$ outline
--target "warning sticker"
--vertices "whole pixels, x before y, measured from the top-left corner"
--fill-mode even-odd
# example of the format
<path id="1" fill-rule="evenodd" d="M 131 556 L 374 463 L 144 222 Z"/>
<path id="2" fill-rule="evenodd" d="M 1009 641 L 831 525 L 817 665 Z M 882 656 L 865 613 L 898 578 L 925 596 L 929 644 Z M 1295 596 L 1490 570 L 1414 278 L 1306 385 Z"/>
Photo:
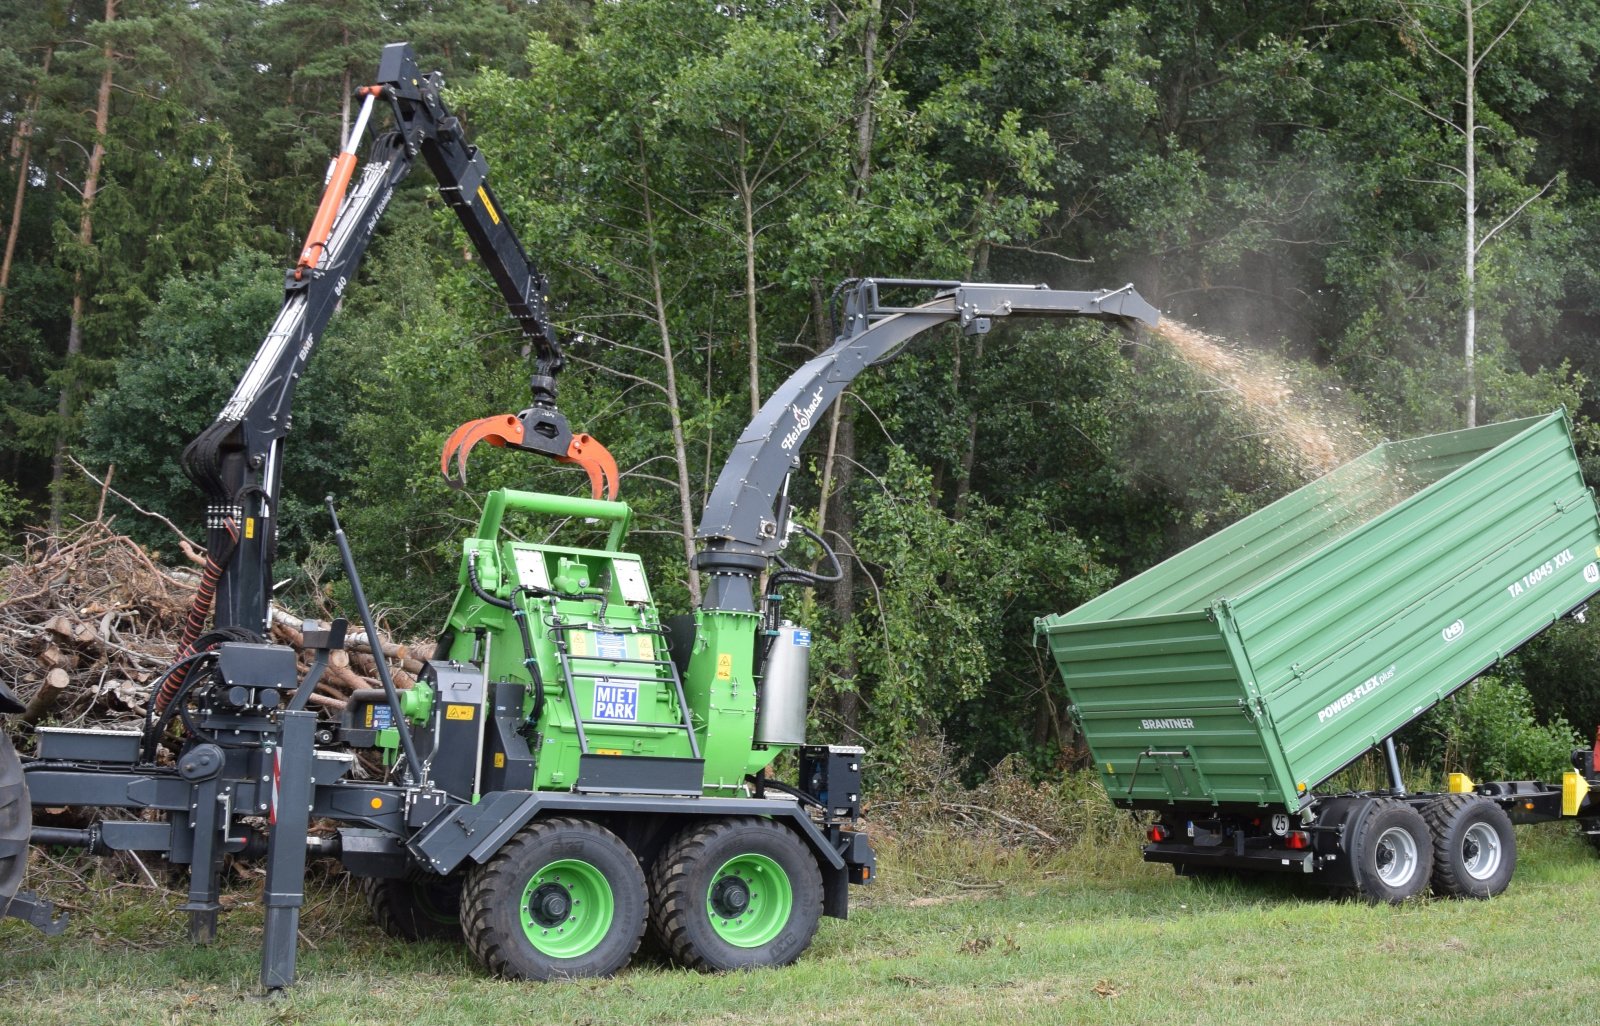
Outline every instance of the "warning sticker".
<path id="1" fill-rule="evenodd" d="M 638 718 L 638 685 L 634 682 L 617 682 L 599 678 L 596 682 L 594 693 L 593 719 L 597 721 L 618 722 L 636 722 Z"/>

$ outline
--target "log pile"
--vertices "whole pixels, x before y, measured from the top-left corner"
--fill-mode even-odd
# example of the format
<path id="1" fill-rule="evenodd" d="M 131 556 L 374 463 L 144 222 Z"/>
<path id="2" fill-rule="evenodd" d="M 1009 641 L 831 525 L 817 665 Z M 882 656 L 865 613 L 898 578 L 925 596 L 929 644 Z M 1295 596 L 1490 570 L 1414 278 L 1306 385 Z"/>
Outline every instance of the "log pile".
<path id="1" fill-rule="evenodd" d="M 200 576 L 195 570 L 163 566 L 138 544 L 97 520 L 58 538 L 33 538 L 20 556 L 0 558 L 0 680 L 29 706 L 17 719 L 25 723 L 134 729 L 144 722 L 152 684 L 174 658 L 180 633 Z M 423 666 L 408 647 L 380 633 L 375 646 L 357 626 L 342 651 L 335 651 L 312 704 L 335 717 L 355 689 L 381 687 L 375 659 L 386 659 L 398 687 L 409 687 Z M 302 671 L 312 659 L 301 643 L 300 618 L 274 606 L 271 639 L 299 649 Z"/>

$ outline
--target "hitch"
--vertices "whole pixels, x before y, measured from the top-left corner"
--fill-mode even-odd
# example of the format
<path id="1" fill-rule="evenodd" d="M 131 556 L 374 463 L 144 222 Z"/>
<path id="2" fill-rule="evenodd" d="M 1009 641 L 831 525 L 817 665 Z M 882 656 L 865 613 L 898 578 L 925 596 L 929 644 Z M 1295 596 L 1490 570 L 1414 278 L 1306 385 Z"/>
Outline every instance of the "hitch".
<path id="1" fill-rule="evenodd" d="M 507 447 L 553 457 L 557 462 L 582 466 L 589 478 L 593 498 L 615 500 L 618 489 L 619 472 L 615 460 L 606 448 L 589 434 L 572 432 L 564 416 L 552 407 L 535 405 L 516 415 L 498 415 L 467 422 L 455 429 L 446 441 L 441 457 L 441 471 L 451 488 L 465 488 L 468 453 L 481 440 L 498 447 Z"/>

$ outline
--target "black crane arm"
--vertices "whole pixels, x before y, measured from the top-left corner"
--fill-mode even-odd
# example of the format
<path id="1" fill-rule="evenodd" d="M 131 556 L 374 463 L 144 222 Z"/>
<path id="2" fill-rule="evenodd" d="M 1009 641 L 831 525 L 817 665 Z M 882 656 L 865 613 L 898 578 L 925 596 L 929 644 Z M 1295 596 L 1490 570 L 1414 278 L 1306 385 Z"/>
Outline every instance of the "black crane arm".
<path id="1" fill-rule="evenodd" d="M 892 354 L 917 334 L 956 321 L 967 334 L 987 333 L 995 318 L 1010 316 L 1047 317 L 1083 317 L 1156 326 L 1160 314 L 1129 285 L 1113 291 L 1065 291 L 1036 286 L 865 278 L 847 293 L 843 322 L 834 345 L 796 370 L 765 402 L 736 443 L 709 496 L 696 535 L 703 546 L 695 565 L 710 576 L 704 607 L 715 610 L 756 611 L 755 581 L 785 544 L 787 528 L 780 508 L 786 479 L 796 463 L 799 450 L 828 407 L 862 371 Z M 935 297 L 912 307 L 883 304 L 881 292 L 890 288 L 936 289 Z"/>
<path id="2" fill-rule="evenodd" d="M 284 301 L 277 318 L 217 419 L 189 444 L 182 457 L 183 468 L 207 496 L 208 577 L 216 596 L 214 620 L 217 628 L 240 627 L 262 634 L 266 631 L 276 539 L 276 515 L 281 485 L 283 440 L 291 430 L 295 388 L 370 243 L 391 196 L 421 155 L 437 180 L 441 194 L 455 212 L 534 351 L 533 406 L 522 415 L 528 438 L 519 447 L 561 458 L 567 458 L 572 434 L 556 405 L 556 378 L 563 366 L 562 346 L 549 316 L 546 279 L 527 256 L 489 187 L 487 163 L 441 100 L 442 74 L 421 75 L 409 43 L 394 43 L 384 49 L 376 85 L 361 88 L 363 100 L 354 129 L 333 164 L 320 206 L 297 264 L 286 276 Z M 392 112 L 396 126 L 378 136 L 361 171 L 356 175 L 355 147 L 380 102 Z"/>

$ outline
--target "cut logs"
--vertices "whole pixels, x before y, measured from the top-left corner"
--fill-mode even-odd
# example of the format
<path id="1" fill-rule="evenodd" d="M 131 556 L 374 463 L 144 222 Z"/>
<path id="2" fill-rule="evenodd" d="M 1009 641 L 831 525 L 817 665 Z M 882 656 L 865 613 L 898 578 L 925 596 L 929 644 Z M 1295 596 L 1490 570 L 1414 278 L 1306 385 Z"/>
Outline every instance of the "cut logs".
<path id="1" fill-rule="evenodd" d="M 129 728 L 144 720 L 151 686 L 176 655 L 176 646 L 198 579 L 191 569 L 167 568 L 138 544 L 97 521 L 58 538 L 33 537 L 21 557 L 0 558 L 0 681 L 14 690 L 27 706 L 18 719 L 26 723 Z M 347 639 L 347 649 L 331 653 L 330 665 L 309 703 L 325 715 L 337 716 L 355 690 L 380 687 L 376 659 L 386 659 L 397 688 L 410 688 L 423 665 L 411 652 L 432 652 L 430 643 L 408 645 L 380 633 L 374 646 L 362 630 Z M 314 655 L 304 647 L 299 616 L 274 605 L 270 640 L 296 648 L 302 674 Z"/>

